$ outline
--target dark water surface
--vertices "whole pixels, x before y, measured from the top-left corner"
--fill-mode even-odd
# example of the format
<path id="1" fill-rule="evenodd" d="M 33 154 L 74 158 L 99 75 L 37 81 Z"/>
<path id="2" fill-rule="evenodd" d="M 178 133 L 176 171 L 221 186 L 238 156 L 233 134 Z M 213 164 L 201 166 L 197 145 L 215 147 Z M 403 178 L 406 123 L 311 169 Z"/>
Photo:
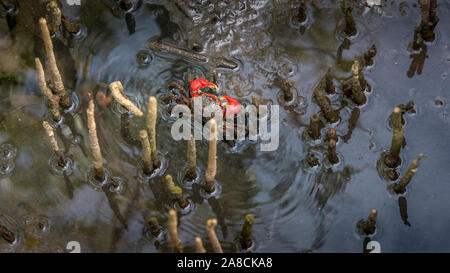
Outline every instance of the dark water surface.
<path id="1" fill-rule="evenodd" d="M 166 226 L 167 212 L 173 205 L 165 187 L 163 174 L 171 174 L 179 185 L 186 169 L 186 141 L 174 141 L 169 133 L 173 122 L 160 98 L 170 92 L 167 85 L 174 80 L 187 86 L 185 79 L 188 72 L 211 80 L 215 62 L 201 63 L 149 49 L 146 42 L 157 40 L 183 48 L 191 48 L 194 42 L 204 45 L 202 54 L 234 60 L 240 65 L 236 70 L 219 69 L 218 85 L 221 93 L 248 103 L 253 95 L 279 105 L 279 88 L 273 85 L 276 74 L 294 82 L 296 102 L 292 107 L 280 107 L 280 147 L 274 152 L 261 152 L 258 143 L 245 141 L 232 148 L 221 141 L 218 146 L 218 168 L 216 178 L 221 187 L 221 194 L 208 200 L 197 194 L 196 187 L 183 186 L 184 191 L 192 203 L 191 209 L 180 218 L 179 232 L 186 251 L 194 251 L 194 236 L 201 236 L 207 250 L 212 251 L 205 232 L 206 219 L 219 218 L 217 233 L 225 252 L 241 251 L 236 241 L 247 213 L 255 214 L 253 252 L 362 252 L 364 237 L 356 232 L 356 223 L 374 209 L 378 210 L 377 230 L 371 239 L 380 242 L 382 252 L 450 252 L 450 144 L 449 89 L 450 53 L 449 47 L 450 3 L 441 0 L 438 9 L 439 22 L 435 29 L 436 40 L 427 44 L 427 54 L 422 73 L 408 78 L 407 73 L 412 61 L 408 47 L 413 39 L 413 28 L 420 23 L 420 7 L 416 1 L 382 1 L 382 7 L 359 5 L 353 10 L 358 31 L 349 50 L 343 51 L 343 62 L 337 65 L 336 52 L 343 39 L 343 17 L 338 1 L 307 1 L 307 20 L 302 26 L 294 20 L 299 1 L 267 0 L 223 1 L 195 1 L 185 10 L 168 1 L 144 1 L 133 13 L 136 22 L 135 33 L 130 35 L 123 12 L 118 9 L 115 1 L 84 1 L 81 7 L 64 4 L 62 10 L 83 27 L 70 50 L 76 73 L 64 74 L 67 86 L 77 93 L 80 103 L 74 118 L 76 125 L 72 131 L 79 143 L 68 144 L 75 166 L 68 178 L 74 189 L 72 199 L 63 176 L 51 171 L 49 164 L 52 154 L 40 122 L 48 117 L 44 100 L 38 88 L 34 66 L 34 44 L 24 33 L 16 33 L 18 41 L 14 42 L 3 19 L 1 25 L 0 143 L 11 143 L 16 149 L 15 160 L 3 161 L 14 166 L 12 173 L 0 176 L 0 222 L 18 234 L 19 240 L 13 246 L 0 239 L 0 252 L 64 252 L 68 241 L 79 241 L 83 252 L 171 252 L 171 244 L 165 232 L 158 240 L 145 233 L 146 218 L 157 215 L 162 227 Z M 84 87 L 121 80 L 127 94 L 146 112 L 148 98 L 153 95 L 159 99 L 159 119 L 157 125 L 157 145 L 163 159 L 164 172 L 146 182 L 139 173 L 141 157 L 139 147 L 127 144 L 120 135 L 120 116 L 115 107 L 96 109 L 100 143 L 109 173 L 125 180 L 123 192 L 115 196 L 121 211 L 127 215 L 128 229 L 123 229 L 113 212 L 104 193 L 89 183 L 88 174 L 91 166 L 85 118 L 86 96 Z M 323 152 L 317 151 L 321 164 L 317 169 L 305 168 L 302 163 L 313 144 L 302 136 L 311 115 L 320 109 L 311 99 L 313 89 L 331 65 L 335 68 L 337 83 L 351 76 L 350 66 L 355 55 L 362 55 L 373 43 L 379 49 L 372 66 L 364 69 L 364 75 L 372 87 L 367 104 L 361 107 L 361 116 L 348 143 L 338 140 L 337 149 L 341 162 L 335 167 L 325 162 Z M 405 136 L 407 144 L 401 153 L 402 163 L 398 169 L 401 175 L 421 152 L 427 155 L 406 191 L 409 227 L 401 219 L 398 197 L 387 190 L 388 183 L 377 172 L 377 163 L 383 151 L 389 149 L 393 134 L 387 120 L 393 108 L 412 100 L 415 104 L 416 114 L 405 114 Z M 208 142 L 197 141 L 198 166 L 203 176 L 207 161 Z M 334 126 L 340 136 L 346 134 L 351 110 L 347 107 L 340 111 L 342 120 Z M 145 125 L 145 119 L 132 118 L 134 134 Z M 336 109 L 340 104 L 340 95 L 330 96 Z M 91 65 L 83 80 L 83 68 L 90 59 Z"/>

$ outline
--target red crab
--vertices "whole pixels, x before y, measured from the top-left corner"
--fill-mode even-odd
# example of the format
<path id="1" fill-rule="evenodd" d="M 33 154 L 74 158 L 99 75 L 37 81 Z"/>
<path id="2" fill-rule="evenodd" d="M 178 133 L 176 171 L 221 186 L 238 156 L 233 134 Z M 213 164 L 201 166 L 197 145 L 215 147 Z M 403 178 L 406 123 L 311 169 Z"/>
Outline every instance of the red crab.
<path id="1" fill-rule="evenodd" d="M 224 116 L 235 116 L 239 112 L 240 108 L 239 102 L 235 99 L 228 96 L 222 96 L 219 98 L 213 94 L 201 91 L 204 88 L 209 88 L 214 90 L 218 89 L 216 85 L 210 82 L 203 78 L 198 78 L 190 83 L 190 89 L 192 93 L 191 100 L 191 104 L 194 97 L 204 96 L 208 96 L 214 100 L 218 103 L 218 105 L 222 108 Z"/>
<path id="2" fill-rule="evenodd" d="M 240 110 L 241 106 L 239 102 L 235 99 L 228 96 L 223 96 L 219 97 L 209 92 L 208 88 L 212 91 L 216 91 L 218 88 L 216 85 L 210 82 L 203 78 L 199 78 L 191 81 L 189 87 L 190 100 L 187 96 L 182 86 L 175 82 L 171 83 L 169 86 L 170 89 L 177 89 L 180 95 L 181 96 L 177 96 L 173 94 L 169 94 L 168 98 L 178 104 L 182 104 L 186 105 L 192 109 L 193 107 L 193 99 L 197 97 L 201 97 L 202 101 L 203 108 L 212 104 L 216 104 L 222 109 L 223 113 L 223 117 L 235 117 Z M 234 130 L 238 129 L 236 124 L 232 125 L 227 124 L 225 119 L 224 126 L 224 133 L 226 129 Z M 234 145 L 234 141 L 228 141 L 229 145 Z M 247 126 L 245 126 L 245 130 L 248 131 Z"/>

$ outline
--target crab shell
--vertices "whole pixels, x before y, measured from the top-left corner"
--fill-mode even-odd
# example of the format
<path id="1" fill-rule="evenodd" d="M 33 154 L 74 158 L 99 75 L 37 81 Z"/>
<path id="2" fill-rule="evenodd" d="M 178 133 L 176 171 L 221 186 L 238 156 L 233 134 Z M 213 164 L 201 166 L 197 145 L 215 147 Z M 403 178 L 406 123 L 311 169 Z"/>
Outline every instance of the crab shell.
<path id="1" fill-rule="evenodd" d="M 223 116 L 235 116 L 239 112 L 240 108 L 240 103 L 235 99 L 227 96 L 223 96 L 219 98 L 212 94 L 206 92 L 202 92 L 199 88 L 208 87 L 217 90 L 217 86 L 203 78 L 199 78 L 191 82 L 190 87 L 192 91 L 192 96 L 191 100 L 196 97 L 202 97 L 202 102 L 203 108 L 213 103 L 217 103 L 221 107 L 223 111 Z"/>

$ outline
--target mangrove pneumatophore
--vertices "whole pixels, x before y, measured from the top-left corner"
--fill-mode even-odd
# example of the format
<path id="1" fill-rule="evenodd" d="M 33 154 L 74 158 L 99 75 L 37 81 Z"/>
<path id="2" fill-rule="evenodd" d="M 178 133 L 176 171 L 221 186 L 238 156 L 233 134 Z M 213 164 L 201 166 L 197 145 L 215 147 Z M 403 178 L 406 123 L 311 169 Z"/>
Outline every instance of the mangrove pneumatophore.
<path id="1" fill-rule="evenodd" d="M 49 102 L 50 106 L 50 111 L 52 118 L 53 121 L 58 122 L 61 120 L 61 114 L 59 108 L 59 98 L 56 94 L 55 96 L 48 87 L 45 78 L 45 76 L 42 64 L 39 58 L 35 58 L 35 63 L 38 74 L 38 83 L 41 93 L 46 97 Z"/>
<path id="2" fill-rule="evenodd" d="M 128 110 L 134 115 L 138 116 L 139 117 L 143 116 L 143 112 L 128 99 L 124 92 L 124 89 L 120 81 L 114 81 L 116 82 L 112 82 L 109 86 L 109 88 L 114 99 L 120 104 Z"/>
<path id="3" fill-rule="evenodd" d="M 190 138 L 187 143 L 187 153 L 188 169 L 185 176 L 185 179 L 189 180 L 193 180 L 197 178 L 197 173 L 196 169 L 197 165 L 196 160 L 196 148 L 195 139 L 193 135 L 191 134 Z"/>
<path id="4" fill-rule="evenodd" d="M 309 136 L 313 139 L 316 140 L 320 138 L 320 132 L 321 130 L 324 126 L 320 118 L 319 114 L 315 113 L 310 116 L 310 120 L 307 131 Z"/>
<path id="5" fill-rule="evenodd" d="M 148 109 L 147 116 L 147 127 L 148 133 L 150 140 L 150 144 L 152 157 L 153 167 L 155 168 L 159 168 L 161 164 L 161 160 L 160 162 L 157 152 L 156 143 L 156 132 L 157 110 L 157 101 L 155 97 L 151 96 L 149 99 Z"/>
<path id="6" fill-rule="evenodd" d="M 91 94 L 89 92 L 89 102 L 88 107 L 86 111 L 87 115 L 87 121 L 89 134 L 90 146 L 93 159 L 94 170 L 95 174 L 95 180 L 102 182 L 105 180 L 105 172 L 103 166 L 103 161 L 101 151 L 98 140 L 96 125 L 95 118 L 95 109 L 94 100 Z"/>
<path id="7" fill-rule="evenodd" d="M 358 230 L 361 234 L 370 235 L 374 234 L 376 230 L 376 222 L 378 214 L 377 210 L 376 209 L 372 209 L 371 212 L 368 217 L 367 220 L 360 220 L 357 224 Z"/>
<path id="8" fill-rule="evenodd" d="M 335 164 L 339 163 L 339 158 L 336 151 L 336 142 L 334 139 L 330 139 L 329 141 L 328 139 L 328 143 L 327 156 L 328 160 L 331 164 Z"/>
<path id="9" fill-rule="evenodd" d="M 215 232 L 215 227 L 217 224 L 217 219 L 208 219 L 206 223 L 206 230 L 207 234 L 212 246 L 214 253 L 223 253 L 223 251 L 219 241 Z"/>
<path id="10" fill-rule="evenodd" d="M 324 117 L 331 123 L 335 123 L 335 122 L 339 121 L 340 117 L 338 112 L 332 108 L 330 99 L 329 98 L 325 96 L 324 91 L 317 87 L 314 91 L 313 96 L 316 103 L 318 105 L 322 112 Z"/>
<path id="11" fill-rule="evenodd" d="M 171 209 L 168 214 L 168 230 L 170 238 L 171 241 L 174 247 L 175 252 L 182 253 L 183 253 L 183 246 L 181 241 L 178 235 L 178 231 L 177 229 L 178 223 L 177 214 L 175 210 Z"/>
<path id="12" fill-rule="evenodd" d="M 330 65 L 325 75 L 323 81 L 324 79 L 325 87 L 325 92 L 329 94 L 334 94 L 335 92 L 335 86 L 333 82 L 333 69 Z"/>
<path id="13" fill-rule="evenodd" d="M 406 143 L 404 136 L 404 130 L 402 124 L 402 119 L 401 110 L 399 107 L 395 107 L 391 115 L 391 124 L 393 131 L 392 141 L 389 153 L 385 155 L 384 161 L 385 165 L 391 168 L 397 167 L 401 162 L 400 153 L 401 149 Z"/>
<path id="14" fill-rule="evenodd" d="M 168 190 L 169 190 L 170 194 L 174 196 L 176 199 L 178 204 L 181 208 L 185 208 L 188 206 L 188 202 L 186 200 L 183 195 L 182 189 L 180 187 L 176 186 L 173 180 L 171 175 L 166 175 L 165 178 Z"/>
<path id="15" fill-rule="evenodd" d="M 203 245 L 202 241 L 200 237 L 195 237 L 194 242 L 195 240 L 195 252 L 198 253 L 206 253 L 206 250 Z"/>
<path id="16" fill-rule="evenodd" d="M 205 173 L 205 179 L 204 190 L 209 193 L 210 193 L 214 192 L 215 188 L 214 184 L 217 166 L 217 158 L 216 154 L 217 148 L 217 135 L 216 122 L 213 118 L 210 122 L 210 136 L 208 156 L 208 164 L 207 169 Z"/>
<path id="17" fill-rule="evenodd" d="M 354 60 L 354 62 L 351 69 L 352 71 L 353 78 L 351 90 L 351 98 L 354 103 L 358 105 L 362 105 L 366 103 L 367 99 L 364 93 L 364 89 L 361 85 L 360 76 L 361 66 L 358 60 Z"/>
<path id="18" fill-rule="evenodd" d="M 243 249 L 247 249 L 251 247 L 253 243 L 252 236 L 252 232 L 254 220 L 254 215 L 252 214 L 247 214 L 246 216 L 245 214 L 245 219 L 243 227 L 241 233 L 240 242 L 241 246 Z"/>
<path id="19" fill-rule="evenodd" d="M 65 162 L 64 153 L 60 148 L 54 134 L 54 130 L 49 124 L 47 121 L 43 121 L 43 126 L 44 128 L 50 144 L 52 148 L 52 149 L 58 158 L 58 160 L 57 162 L 60 167 L 64 167 L 66 163 Z"/>
<path id="20" fill-rule="evenodd" d="M 406 171 L 403 176 L 398 183 L 397 183 L 390 185 L 390 187 L 394 192 L 398 194 L 402 194 L 406 192 L 406 187 L 411 181 L 413 177 L 417 171 L 421 161 L 424 158 L 428 156 L 424 154 L 420 154 L 417 159 L 413 160 Z"/>
<path id="21" fill-rule="evenodd" d="M 161 230 L 157 217 L 153 216 L 149 218 L 148 217 L 147 224 L 150 232 L 154 237 L 158 237 L 160 235 L 161 231 Z"/>
<path id="22" fill-rule="evenodd" d="M 47 63 L 51 76 L 52 81 L 54 85 L 54 89 L 56 93 L 60 99 L 59 101 L 60 105 L 63 109 L 69 109 L 72 105 L 72 101 L 68 95 L 63 83 L 59 70 L 57 66 L 53 48 L 53 44 L 51 40 L 50 33 L 48 28 L 46 19 L 42 18 L 39 21 L 40 29 L 41 27 L 42 38 L 44 42 L 47 59 Z"/>
<path id="23" fill-rule="evenodd" d="M 144 174 L 149 175 L 153 174 L 153 165 L 152 160 L 150 143 L 148 135 L 147 130 L 141 130 L 139 134 L 141 140 L 142 148 L 142 165 Z"/>

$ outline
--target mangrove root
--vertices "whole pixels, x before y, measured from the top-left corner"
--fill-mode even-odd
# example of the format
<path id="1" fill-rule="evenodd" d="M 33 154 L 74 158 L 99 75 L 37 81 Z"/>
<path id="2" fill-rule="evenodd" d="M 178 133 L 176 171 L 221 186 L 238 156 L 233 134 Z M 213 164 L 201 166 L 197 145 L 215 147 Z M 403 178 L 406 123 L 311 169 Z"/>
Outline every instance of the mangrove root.
<path id="1" fill-rule="evenodd" d="M 157 101 L 155 97 L 151 96 L 149 99 L 148 111 L 147 116 L 147 128 L 150 140 L 150 144 L 152 157 L 153 167 L 155 168 L 159 168 L 161 164 L 161 163 L 158 157 L 156 145 L 156 131 L 157 109 Z"/>
<path id="2" fill-rule="evenodd" d="M 336 151 L 336 140 L 334 139 L 329 139 L 328 142 L 328 146 L 327 157 L 330 163 L 335 164 L 339 163 L 339 158 Z"/>
<path id="3" fill-rule="evenodd" d="M 115 81 L 110 84 L 109 87 L 113 97 L 116 101 L 127 109 L 133 114 L 139 117 L 143 116 L 143 112 L 137 107 L 127 98 L 124 92 L 124 89 L 120 81 Z"/>
<path id="4" fill-rule="evenodd" d="M 315 113 L 317 114 L 312 114 L 310 117 L 310 122 L 308 128 L 308 134 L 312 139 L 316 140 L 320 138 L 320 132 L 321 130 L 324 126 L 320 118 L 319 114 Z"/>
<path id="5" fill-rule="evenodd" d="M 334 94 L 335 92 L 335 86 L 333 82 L 333 74 L 332 67 L 330 66 L 327 71 L 327 72 L 324 77 L 325 89 L 326 93 L 330 94 Z"/>
<path id="6" fill-rule="evenodd" d="M 203 245 L 202 241 L 200 237 L 195 237 L 195 252 L 198 253 L 206 253 L 206 250 Z"/>
<path id="7" fill-rule="evenodd" d="M 174 247 L 174 250 L 179 253 L 183 253 L 183 246 L 181 241 L 178 235 L 178 231 L 177 229 L 178 223 L 177 214 L 175 210 L 171 209 L 172 210 L 169 210 L 168 224 L 168 228 L 170 239 Z"/>
<path id="8" fill-rule="evenodd" d="M 406 187 L 411 181 L 411 180 L 417 171 L 418 168 L 420 164 L 420 161 L 425 157 L 428 155 L 420 154 L 417 159 L 413 160 L 412 162 L 399 182 L 394 184 L 390 186 L 394 192 L 398 194 L 402 194 L 406 192 Z"/>
<path id="9" fill-rule="evenodd" d="M 61 150 L 55 137 L 53 128 L 49 125 L 47 121 L 43 121 L 43 126 L 45 130 L 49 141 L 53 151 L 58 157 L 58 164 L 60 167 L 64 167 L 65 165 L 64 152 Z"/>
<path id="10" fill-rule="evenodd" d="M 215 232 L 215 227 L 217 224 L 217 219 L 208 219 L 206 223 L 206 231 L 213 248 L 214 253 L 223 253 L 223 251 L 219 241 Z"/>
<path id="11" fill-rule="evenodd" d="M 138 140 L 131 135 L 130 128 L 130 114 L 127 112 L 125 112 L 121 114 L 120 121 L 120 130 L 122 138 L 126 141 L 126 143 L 130 145 L 135 146 L 139 144 L 139 140 Z"/>
<path id="12" fill-rule="evenodd" d="M 197 174 L 196 167 L 197 163 L 196 162 L 196 150 L 195 139 L 193 135 L 191 134 L 187 147 L 187 154 L 188 168 L 187 172 L 185 176 L 185 179 L 189 180 L 193 180 L 197 178 Z"/>
<path id="13" fill-rule="evenodd" d="M 358 231 L 363 234 L 368 235 L 374 234 L 376 230 L 377 210 L 373 209 L 367 219 L 368 220 L 360 220 L 357 224 Z"/>
<path id="14" fill-rule="evenodd" d="M 211 193 L 215 190 L 214 182 L 216 173 L 217 163 L 216 164 L 217 159 L 216 155 L 217 147 L 217 137 L 216 122 L 213 118 L 210 122 L 210 136 L 208 156 L 208 164 L 207 169 L 205 173 L 205 181 L 204 188 L 206 192 Z"/>
<path id="15" fill-rule="evenodd" d="M 56 94 L 55 96 L 48 87 L 45 78 L 45 76 L 42 64 L 39 59 L 40 58 L 35 58 L 35 63 L 38 74 L 38 83 L 41 93 L 46 97 L 50 104 L 50 111 L 53 121 L 58 122 L 60 121 L 61 117 L 61 115 L 59 109 L 59 98 Z"/>
<path id="16" fill-rule="evenodd" d="M 254 220 L 254 215 L 252 214 L 248 214 L 246 215 L 245 216 L 245 220 L 243 228 L 241 232 L 240 244 L 243 249 L 247 249 L 251 247 L 253 243 L 252 240 L 252 232 Z"/>
<path id="17" fill-rule="evenodd" d="M 67 93 L 62 80 L 59 70 L 57 66 L 53 48 L 53 44 L 51 40 L 50 33 L 48 28 L 46 19 L 42 18 L 39 21 L 40 29 L 41 27 L 42 38 L 44 42 L 47 59 L 47 64 L 48 64 L 51 76 L 55 89 L 56 94 L 59 96 L 60 100 L 59 102 L 61 107 L 64 109 L 67 109 L 71 107 L 72 103 Z"/>
<path id="18" fill-rule="evenodd" d="M 151 175 L 153 172 L 153 165 L 151 156 L 151 152 L 150 143 L 147 131 L 145 130 L 141 130 L 139 134 L 141 140 L 142 146 L 142 152 L 143 168 L 143 172 L 147 175 Z"/>
<path id="19" fill-rule="evenodd" d="M 361 68 L 360 64 L 358 60 L 355 60 L 352 66 L 352 76 L 353 74 L 352 86 L 351 91 L 352 89 L 351 97 L 352 101 L 358 105 L 361 105 L 366 103 L 367 99 L 364 93 L 364 89 L 361 85 L 360 77 L 361 73 Z"/>
<path id="20" fill-rule="evenodd" d="M 186 200 L 183 195 L 182 189 L 174 184 L 174 182 L 171 175 L 166 175 L 165 179 L 166 179 L 167 186 L 169 190 L 170 193 L 175 197 L 177 201 L 179 206 L 182 208 L 184 208 L 188 206 L 188 202 Z"/>
<path id="21" fill-rule="evenodd" d="M 395 107 L 391 116 L 391 118 L 393 129 L 393 133 L 392 142 L 389 153 L 385 156 L 384 161 L 385 165 L 391 168 L 397 167 L 401 162 L 400 153 L 401 149 L 406 143 L 404 136 L 404 131 L 402 126 L 401 117 L 401 111 L 399 107 Z"/>
<path id="22" fill-rule="evenodd" d="M 147 224 L 149 228 L 149 230 L 154 237 L 158 237 L 161 232 L 161 231 L 157 217 L 153 216 L 148 219 Z"/>
<path id="23" fill-rule="evenodd" d="M 95 178 L 99 181 L 103 182 L 105 179 L 105 172 L 104 172 L 102 156 L 101 151 L 98 140 L 96 127 L 95 116 L 95 109 L 94 100 L 91 94 L 89 92 L 89 102 L 88 107 L 86 111 L 87 115 L 87 121 L 91 151 L 93 159 L 93 163 L 95 172 Z"/>
<path id="24" fill-rule="evenodd" d="M 315 89 L 313 96 L 315 100 L 315 101 L 321 110 L 324 116 L 329 122 L 334 123 L 338 121 L 339 121 L 340 117 L 338 112 L 332 108 L 330 99 L 323 94 L 323 93 L 324 92 L 319 89 Z"/>

